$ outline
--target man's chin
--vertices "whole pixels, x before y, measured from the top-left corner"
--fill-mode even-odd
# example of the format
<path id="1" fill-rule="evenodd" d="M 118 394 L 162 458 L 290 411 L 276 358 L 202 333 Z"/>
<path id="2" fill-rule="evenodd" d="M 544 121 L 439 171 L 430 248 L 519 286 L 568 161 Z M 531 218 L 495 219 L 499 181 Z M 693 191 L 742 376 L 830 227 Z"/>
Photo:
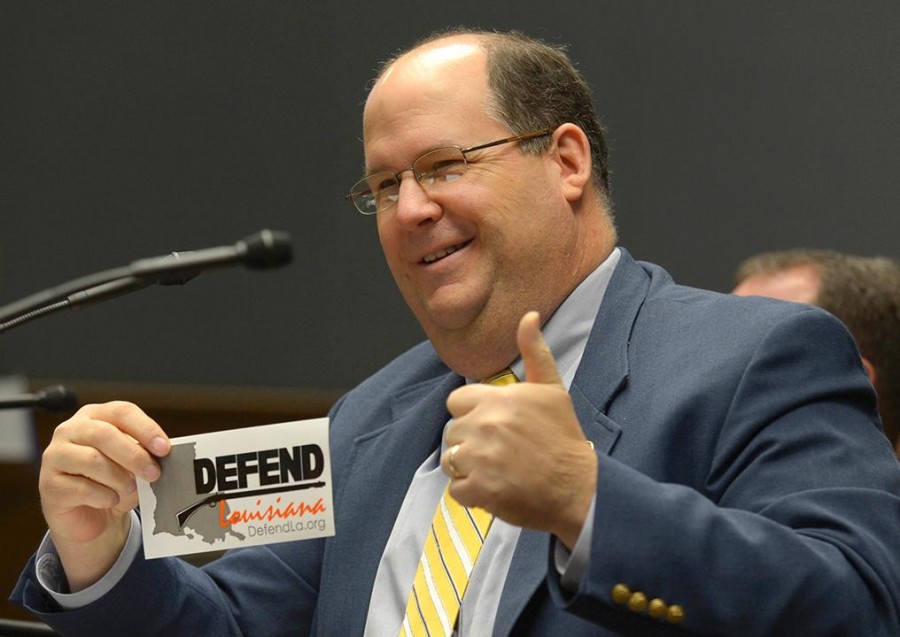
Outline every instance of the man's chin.
<path id="1" fill-rule="evenodd" d="M 475 321 L 478 313 L 451 306 L 440 306 L 431 308 L 417 315 L 427 334 L 456 333 L 467 330 Z"/>
<path id="2" fill-rule="evenodd" d="M 484 310 L 488 300 L 484 294 L 476 294 L 471 290 L 472 286 L 466 285 L 455 284 L 442 286 L 428 294 L 418 293 L 413 297 L 407 296 L 407 302 L 427 332 L 432 325 L 435 330 L 446 331 L 462 330 L 474 322 Z"/>

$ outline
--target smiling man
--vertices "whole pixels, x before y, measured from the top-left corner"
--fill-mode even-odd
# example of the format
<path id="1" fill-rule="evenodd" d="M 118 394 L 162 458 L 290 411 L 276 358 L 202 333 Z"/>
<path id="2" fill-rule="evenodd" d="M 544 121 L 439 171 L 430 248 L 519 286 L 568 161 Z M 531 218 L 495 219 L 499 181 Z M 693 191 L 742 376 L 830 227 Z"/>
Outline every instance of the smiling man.
<path id="1" fill-rule="evenodd" d="M 467 152 L 456 160 L 467 162 L 464 181 L 423 185 L 410 170 L 397 186 L 397 203 L 377 215 L 378 231 L 387 261 L 405 298 L 446 364 L 467 377 L 482 378 L 508 365 L 517 355 L 514 339 L 498 340 L 497 334 L 512 334 L 518 319 L 531 309 L 549 317 L 569 293 L 612 252 L 616 236 L 599 196 L 587 188 L 591 174 L 589 141 L 581 128 L 562 117 L 535 122 L 536 132 L 511 131 L 489 85 L 486 58 L 476 38 L 447 44 L 434 44 L 390 66 L 373 88 L 365 108 L 364 129 L 368 173 L 403 170 L 411 161 L 441 145 L 471 147 L 511 137 L 511 132 L 528 135 L 526 139 Z M 525 142 L 544 152 L 521 152 Z"/>
<path id="2" fill-rule="evenodd" d="M 143 560 L 131 475 L 158 476 L 155 458 L 169 452 L 164 430 L 133 404 L 90 405 L 59 427 L 41 465 L 41 494 L 49 534 L 13 596 L 67 635 L 121 635 L 139 629 L 165 635 L 533 635 L 537 636 L 714 634 L 741 635 L 897 634 L 900 627 L 900 469 L 877 424 L 874 393 L 857 361 L 852 339 L 836 319 L 816 308 L 739 298 L 677 286 L 660 267 L 636 261 L 617 242 L 610 205 L 604 138 L 586 85 L 562 50 L 518 34 L 458 32 L 433 36 L 384 65 L 363 111 L 366 172 L 347 195 L 359 212 L 373 216 L 390 272 L 430 339 L 400 356 L 342 398 L 329 413 L 337 535 L 326 539 L 239 550 L 200 570 L 177 560 Z"/>

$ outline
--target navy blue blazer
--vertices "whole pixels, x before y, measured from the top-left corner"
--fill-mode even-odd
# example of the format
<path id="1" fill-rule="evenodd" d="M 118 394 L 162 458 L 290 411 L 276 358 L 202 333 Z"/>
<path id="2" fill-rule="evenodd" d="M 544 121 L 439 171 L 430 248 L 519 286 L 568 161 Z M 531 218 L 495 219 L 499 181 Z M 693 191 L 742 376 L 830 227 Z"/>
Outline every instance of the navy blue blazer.
<path id="1" fill-rule="evenodd" d="M 816 308 L 759 299 L 746 299 L 677 286 L 660 267 L 634 261 L 623 249 L 570 390 L 581 425 L 600 456 L 590 564 L 578 592 L 563 591 L 553 566 L 550 536 L 523 530 L 502 595 L 494 635 L 536 636 L 713 634 L 718 635 L 900 635 L 900 467 L 878 424 L 874 393 L 864 374 L 852 338 L 836 319 Z M 376 569 L 412 475 L 440 441 L 449 393 L 464 381 L 440 361 L 430 344 L 424 343 L 402 355 L 343 397 L 330 413 L 336 536 L 330 538 L 234 551 L 201 570 L 176 559 L 137 560 L 114 590 L 89 607 L 64 613 L 39 589 L 29 563 L 12 597 L 64 634 L 81 635 L 362 635 Z M 681 624 L 654 617 L 639 602 L 632 610 L 611 592 L 619 585 L 685 611 Z"/>

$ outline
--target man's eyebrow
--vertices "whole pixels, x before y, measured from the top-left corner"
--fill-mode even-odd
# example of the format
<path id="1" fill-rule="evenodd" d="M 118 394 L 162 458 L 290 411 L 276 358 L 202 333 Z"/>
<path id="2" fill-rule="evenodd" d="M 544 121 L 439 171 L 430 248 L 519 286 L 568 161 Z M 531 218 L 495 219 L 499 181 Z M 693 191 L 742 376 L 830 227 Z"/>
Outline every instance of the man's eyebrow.
<path id="1" fill-rule="evenodd" d="M 401 167 L 395 168 L 381 164 L 366 165 L 364 175 L 367 176 L 383 172 L 389 172 L 395 174 L 400 171 L 409 169 L 412 163 L 423 155 L 435 150 L 443 148 L 456 148 L 465 149 L 477 144 L 461 144 L 455 141 L 444 139 L 424 146 L 414 153 L 410 159 L 406 159 Z"/>
<path id="2" fill-rule="evenodd" d="M 364 173 L 364 177 L 369 177 L 376 174 L 385 173 L 395 174 L 396 171 L 386 168 L 377 168 L 373 169 L 367 169 Z"/>
<path id="3" fill-rule="evenodd" d="M 390 166 L 388 166 L 380 162 L 376 164 L 366 166 L 365 173 L 366 176 L 384 172 L 395 174 L 400 171 L 409 169 L 413 161 L 425 153 L 429 152 L 428 150 L 417 153 L 411 160 L 404 160 L 402 166 L 396 169 Z"/>

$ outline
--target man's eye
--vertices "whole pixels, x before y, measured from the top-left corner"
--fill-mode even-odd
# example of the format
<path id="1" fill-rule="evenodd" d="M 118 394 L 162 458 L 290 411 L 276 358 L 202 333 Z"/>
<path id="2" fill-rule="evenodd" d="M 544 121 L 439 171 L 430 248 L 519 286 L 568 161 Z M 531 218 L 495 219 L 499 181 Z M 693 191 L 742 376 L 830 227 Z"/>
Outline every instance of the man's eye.
<path id="1" fill-rule="evenodd" d="M 458 170 L 465 166 L 465 161 L 454 159 L 447 159 L 449 160 L 444 160 L 437 163 L 433 166 L 433 171 L 442 174 L 453 172 L 454 170 Z"/>
<path id="2" fill-rule="evenodd" d="M 456 181 L 464 172 L 466 164 L 463 160 L 449 160 L 441 161 L 433 165 L 430 170 L 421 175 L 421 180 L 427 184 L 442 183 L 448 183 Z"/>
<path id="3" fill-rule="evenodd" d="M 389 178 L 385 178 L 377 181 L 372 184 L 371 187 L 372 192 L 378 194 L 385 190 L 389 190 L 394 187 L 398 185 L 396 178 L 391 177 Z"/>

